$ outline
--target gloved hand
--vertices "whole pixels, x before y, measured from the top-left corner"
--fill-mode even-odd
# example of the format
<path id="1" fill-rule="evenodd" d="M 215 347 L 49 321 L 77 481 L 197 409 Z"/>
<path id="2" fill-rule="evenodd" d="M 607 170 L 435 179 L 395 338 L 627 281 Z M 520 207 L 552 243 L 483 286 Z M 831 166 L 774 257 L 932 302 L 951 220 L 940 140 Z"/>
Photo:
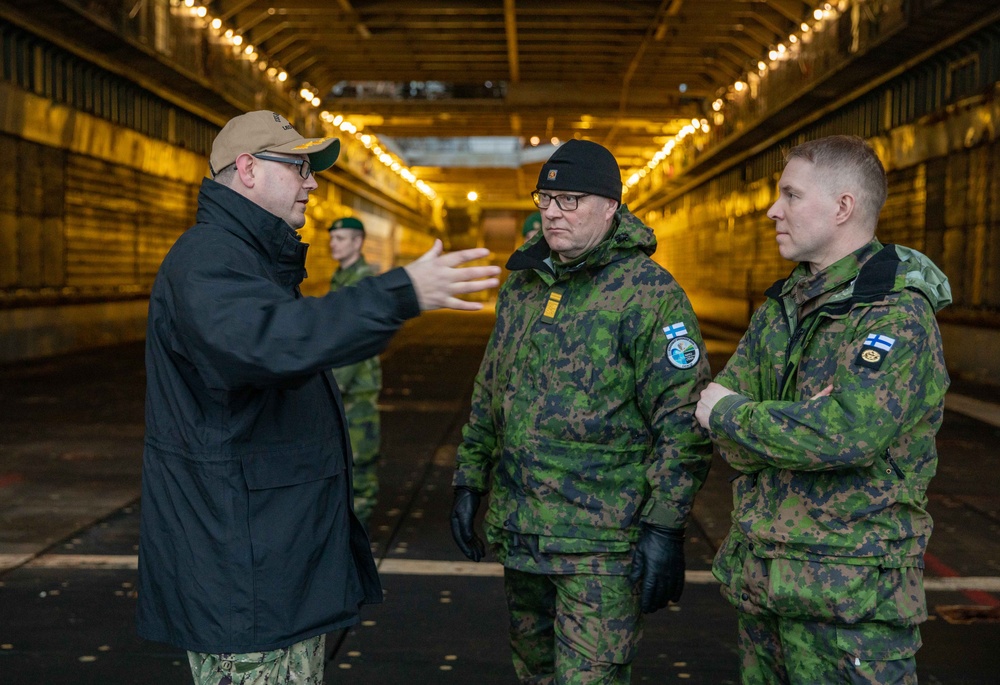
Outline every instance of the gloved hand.
<path id="1" fill-rule="evenodd" d="M 477 562 L 481 560 L 485 554 L 484 542 L 476 534 L 474 528 L 474 521 L 480 502 L 481 494 L 466 487 L 455 487 L 453 505 L 451 515 L 451 527 L 453 537 L 457 545 L 464 555 L 471 560 Z"/>
<path id="2" fill-rule="evenodd" d="M 629 575 L 629 579 L 633 584 L 641 581 L 641 609 L 643 613 L 652 613 L 666 606 L 669 601 L 679 601 L 683 589 L 685 568 L 684 551 L 684 529 L 672 529 L 643 522 L 639 541 L 635 551 L 632 571 Z"/>

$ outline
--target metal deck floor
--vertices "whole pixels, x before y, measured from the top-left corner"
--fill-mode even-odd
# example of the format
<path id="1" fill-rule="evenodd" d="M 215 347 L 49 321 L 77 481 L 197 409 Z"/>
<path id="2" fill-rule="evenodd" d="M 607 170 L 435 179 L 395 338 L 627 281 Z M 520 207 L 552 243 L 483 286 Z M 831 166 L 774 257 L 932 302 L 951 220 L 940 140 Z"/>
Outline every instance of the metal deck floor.
<path id="1" fill-rule="evenodd" d="M 181 685 L 190 682 L 183 651 L 137 639 L 133 625 L 144 380 L 142 344 L 135 344 L 0 368 L 0 647 L 0 685 L 120 684 Z M 467 412 L 472 381 L 493 321 L 489 314 L 431 313 L 407 325 L 384 355 L 382 497 L 370 527 L 386 593 L 385 604 L 365 608 L 360 625 L 328 637 L 327 682 L 363 685 L 444 683 L 513 684 L 506 629 L 508 619 L 497 565 L 467 563 L 452 543 L 448 521 L 454 453 Z M 941 618 L 934 608 L 947 605 L 1000 604 L 1000 429 L 989 417 L 1000 417 L 987 389 L 957 388 L 986 403 L 985 421 L 949 410 L 939 441 L 942 457 L 929 504 L 937 526 L 929 550 L 936 564 L 927 577 L 932 618 L 923 628 L 924 646 L 918 656 L 920 682 L 956 685 L 1000 684 L 1000 623 L 953 624 Z M 726 530 L 731 503 L 727 466 L 716 458 L 708 483 L 699 496 L 687 544 L 688 582 L 680 604 L 648 617 L 632 682 L 736 683 L 735 616 L 708 573 L 715 547 Z M 711 340 L 710 357 L 716 372 L 732 350 L 732 341 Z"/>

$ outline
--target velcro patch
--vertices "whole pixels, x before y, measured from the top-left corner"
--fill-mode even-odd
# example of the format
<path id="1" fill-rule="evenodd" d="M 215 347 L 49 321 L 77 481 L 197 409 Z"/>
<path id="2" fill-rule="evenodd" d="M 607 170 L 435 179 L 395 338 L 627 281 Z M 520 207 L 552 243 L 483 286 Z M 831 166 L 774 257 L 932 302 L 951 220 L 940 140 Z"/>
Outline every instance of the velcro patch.
<path id="1" fill-rule="evenodd" d="M 564 292 L 564 288 L 555 288 L 549 293 L 549 297 L 544 310 L 541 320 L 544 323 L 549 324 L 554 323 Z"/>
<path id="2" fill-rule="evenodd" d="M 889 352 L 893 347 L 896 341 L 895 338 L 879 334 L 869 334 L 863 343 L 855 362 L 856 365 L 879 370 Z"/>
<path id="3" fill-rule="evenodd" d="M 662 328 L 662 330 L 668 340 L 672 340 L 675 338 L 688 335 L 688 332 L 684 323 L 681 321 L 669 325 Z"/>

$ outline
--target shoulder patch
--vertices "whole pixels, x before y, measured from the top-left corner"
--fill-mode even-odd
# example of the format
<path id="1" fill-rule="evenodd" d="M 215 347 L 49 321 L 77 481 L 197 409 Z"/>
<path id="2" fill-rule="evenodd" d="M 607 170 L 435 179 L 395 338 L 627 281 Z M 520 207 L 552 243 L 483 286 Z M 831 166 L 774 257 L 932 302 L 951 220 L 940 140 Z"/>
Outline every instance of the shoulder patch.
<path id="1" fill-rule="evenodd" d="M 877 334 L 869 334 L 863 342 L 857 358 L 855 360 L 855 365 L 862 366 L 876 370 L 879 370 L 896 341 L 894 338 L 885 335 Z"/>
<path id="2" fill-rule="evenodd" d="M 672 340 L 681 336 L 687 336 L 688 332 L 684 323 L 682 322 L 677 322 L 664 327 L 662 330 L 668 340 Z"/>
<path id="3" fill-rule="evenodd" d="M 667 349 L 668 361 L 675 367 L 681 369 L 689 369 L 696 365 L 700 359 L 700 349 L 691 338 L 684 336 L 672 337 Z"/>

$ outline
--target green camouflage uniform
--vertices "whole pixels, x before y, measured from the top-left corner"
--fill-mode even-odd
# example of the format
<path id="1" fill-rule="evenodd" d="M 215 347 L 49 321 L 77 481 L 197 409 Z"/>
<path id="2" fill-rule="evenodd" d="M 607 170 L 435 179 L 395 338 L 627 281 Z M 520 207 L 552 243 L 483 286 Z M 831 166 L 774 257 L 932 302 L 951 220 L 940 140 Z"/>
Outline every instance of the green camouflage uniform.
<path id="1" fill-rule="evenodd" d="M 641 520 L 672 528 L 684 528 L 694 497 L 706 477 L 710 462 L 710 443 L 694 418 L 695 403 L 709 376 L 700 331 L 685 293 L 669 274 L 649 258 L 656 248 L 655 236 L 633 215 L 622 207 L 607 238 L 588 253 L 569 263 L 551 263 L 549 248 L 540 234 L 514 253 L 507 265 L 512 273 L 499 293 L 496 324 L 475 383 L 470 419 L 463 431 L 454 484 L 490 494 L 485 520 L 487 538 L 506 570 L 515 665 L 522 681 L 551 682 L 554 660 L 562 682 L 626 682 L 641 628 L 638 592 L 626 580 Z M 539 604 L 517 598 L 545 597 L 556 583 L 572 594 L 576 606 L 584 606 L 601 592 L 601 583 L 624 599 L 599 602 L 600 616 L 577 618 L 572 625 L 556 626 L 561 653 L 553 654 L 552 617 L 543 616 Z"/>
<path id="2" fill-rule="evenodd" d="M 325 635 L 320 635 L 283 648 L 262 652 L 209 654 L 188 651 L 188 659 L 195 685 L 322 685 L 324 677 Z"/>
<path id="3" fill-rule="evenodd" d="M 341 392 L 348 424 L 353 456 L 353 485 L 355 514 L 366 525 L 377 502 L 378 485 L 377 464 L 380 446 L 380 418 L 377 404 L 382 382 L 380 361 L 377 356 L 357 363 L 333 369 L 333 373 Z M 354 284 L 374 273 L 363 257 L 359 256 L 358 260 L 347 268 L 339 268 L 331 279 L 330 288 L 331 292 Z"/>
<path id="4" fill-rule="evenodd" d="M 935 436 L 942 422 L 944 395 L 949 384 L 934 312 L 950 302 L 950 290 L 944 274 L 919 252 L 874 241 L 814 276 L 804 263 L 766 293 L 769 299 L 756 313 L 734 356 L 715 381 L 739 394 L 722 398 L 713 409 L 709 425 L 723 458 L 742 475 L 734 481 L 733 525 L 715 560 L 714 571 L 724 594 L 739 610 L 744 683 L 799 682 L 915 682 L 913 656 L 920 645 L 918 624 L 928 617 L 922 583 L 923 555 L 933 526 L 926 508 L 926 491 L 937 465 Z M 812 399 L 832 383 L 832 396 Z"/>

